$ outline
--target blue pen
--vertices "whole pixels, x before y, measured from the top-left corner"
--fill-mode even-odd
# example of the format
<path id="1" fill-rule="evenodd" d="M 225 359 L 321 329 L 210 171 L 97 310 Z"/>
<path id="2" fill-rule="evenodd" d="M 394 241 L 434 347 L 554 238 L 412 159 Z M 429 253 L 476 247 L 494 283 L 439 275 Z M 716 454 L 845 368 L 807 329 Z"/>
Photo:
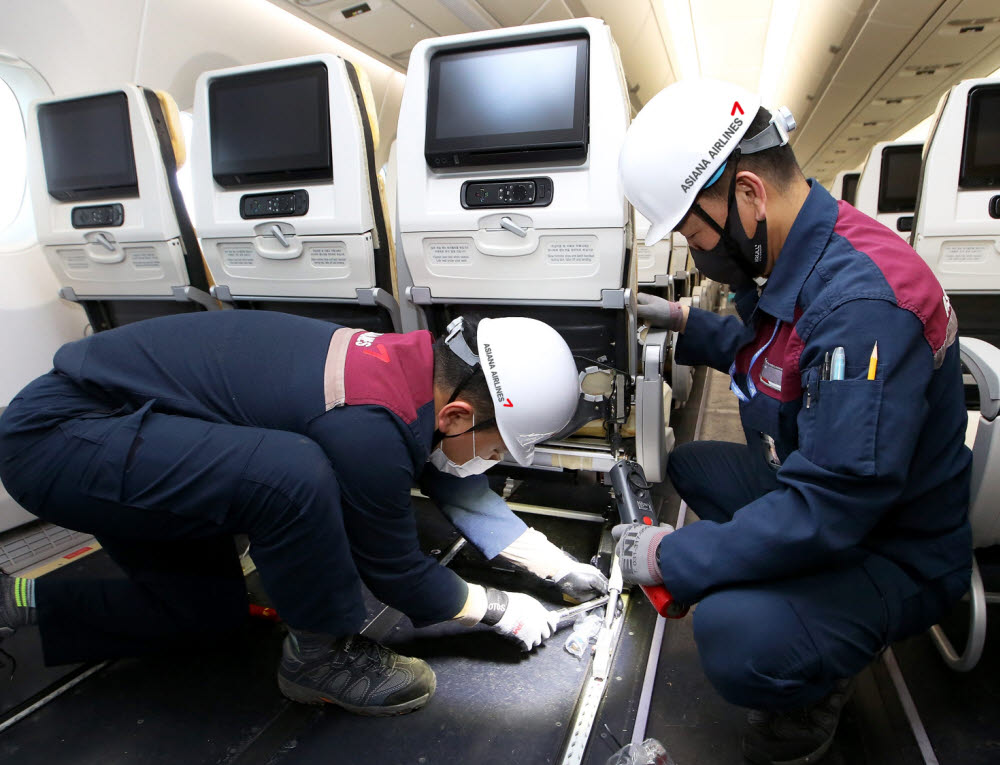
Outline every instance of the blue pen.
<path id="1" fill-rule="evenodd" d="M 843 380 L 845 372 L 845 351 L 842 346 L 838 346 L 833 351 L 831 359 L 831 365 L 830 380 Z"/>

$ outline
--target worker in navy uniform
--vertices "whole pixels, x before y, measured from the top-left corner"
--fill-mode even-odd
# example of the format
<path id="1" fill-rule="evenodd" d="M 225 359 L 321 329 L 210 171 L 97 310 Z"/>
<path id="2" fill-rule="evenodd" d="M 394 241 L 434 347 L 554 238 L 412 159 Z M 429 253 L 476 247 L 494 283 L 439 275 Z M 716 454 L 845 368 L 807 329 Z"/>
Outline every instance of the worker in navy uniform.
<path id="1" fill-rule="evenodd" d="M 0 419 L 0 479 L 16 501 L 47 522 L 93 534 L 129 578 L 97 581 L 0 578 L 0 638 L 37 619 L 47 663 L 81 662 L 166 648 L 180 641 L 220 636 L 240 625 L 248 613 L 246 590 L 232 535 L 245 533 L 264 588 L 289 628 L 277 677 L 282 693 L 297 702 L 332 703 L 361 714 L 397 714 L 421 707 L 434 692 L 435 673 L 420 659 L 404 657 L 358 634 L 366 614 L 361 585 L 421 626 L 452 619 L 468 625 L 484 622 L 530 651 L 554 629 L 553 613 L 529 595 L 471 585 L 420 551 L 410 489 L 418 484 L 487 558 L 500 556 L 552 582 L 578 601 L 606 591 L 607 581 L 594 567 L 576 561 L 513 515 L 482 474 L 507 451 L 521 464 L 530 464 L 535 445 L 568 425 L 578 400 L 577 369 L 565 340 L 543 322 L 522 318 L 484 319 L 477 325 L 457 319 L 436 343 L 428 332 L 377 334 L 279 313 L 227 311 L 165 317 L 124 326 L 65 345 L 55 354 L 54 369 L 19 392 Z"/>
<path id="2" fill-rule="evenodd" d="M 620 552 L 634 557 L 633 582 L 662 583 L 680 603 L 697 604 L 692 623 L 704 671 L 724 699 L 751 709 L 742 752 L 753 763 L 812 763 L 829 748 L 854 677 L 890 643 L 930 628 L 969 587 L 972 537 L 968 520 L 971 454 L 964 444 L 966 422 L 956 317 L 930 268 L 900 237 L 804 177 L 786 140 L 795 123 L 786 109 L 771 115 L 755 95 L 725 82 L 698 80 L 673 84 L 651 100 L 632 123 L 621 152 L 620 168 L 626 196 L 651 223 L 647 245 L 677 230 L 686 237 L 699 272 L 734 289 L 737 316 L 724 316 L 640 294 L 639 318 L 679 333 L 677 363 L 708 366 L 730 375 L 747 443 L 698 442 L 681 445 L 671 455 L 667 474 L 699 520 L 671 533 L 669 528 L 617 529 Z"/>

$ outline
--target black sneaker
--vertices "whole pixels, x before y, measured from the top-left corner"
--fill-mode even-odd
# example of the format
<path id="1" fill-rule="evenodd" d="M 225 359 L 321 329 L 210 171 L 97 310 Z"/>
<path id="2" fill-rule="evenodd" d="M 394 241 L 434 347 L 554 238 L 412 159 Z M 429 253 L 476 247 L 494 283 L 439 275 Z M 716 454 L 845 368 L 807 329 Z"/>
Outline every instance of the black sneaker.
<path id="1" fill-rule="evenodd" d="M 419 659 L 402 656 L 366 637 L 357 635 L 333 641 L 322 649 L 303 651 L 294 636 L 290 634 L 284 641 L 283 655 L 278 672 L 278 684 L 282 694 L 293 701 L 309 704 L 332 704 L 358 714 L 378 716 L 398 715 L 413 711 L 423 706 L 433 694 L 436 686 L 436 675 L 427 663 Z"/>
<path id="2" fill-rule="evenodd" d="M 807 765 L 818 762 L 826 753 L 832 743 L 843 708 L 853 691 L 854 678 L 838 681 L 831 693 L 815 705 L 801 709 L 770 712 L 752 709 L 748 715 L 748 726 L 742 740 L 742 752 L 745 758 L 756 765 Z"/>

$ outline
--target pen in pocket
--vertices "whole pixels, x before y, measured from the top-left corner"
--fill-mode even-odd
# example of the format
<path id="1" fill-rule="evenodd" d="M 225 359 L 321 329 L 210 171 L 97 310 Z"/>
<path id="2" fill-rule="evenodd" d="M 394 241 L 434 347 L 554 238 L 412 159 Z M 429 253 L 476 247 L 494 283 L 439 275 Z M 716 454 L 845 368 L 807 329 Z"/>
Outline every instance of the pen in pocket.
<path id="1" fill-rule="evenodd" d="M 831 359 L 830 376 L 830 380 L 844 380 L 846 360 L 844 347 L 838 345 L 833 351 Z"/>

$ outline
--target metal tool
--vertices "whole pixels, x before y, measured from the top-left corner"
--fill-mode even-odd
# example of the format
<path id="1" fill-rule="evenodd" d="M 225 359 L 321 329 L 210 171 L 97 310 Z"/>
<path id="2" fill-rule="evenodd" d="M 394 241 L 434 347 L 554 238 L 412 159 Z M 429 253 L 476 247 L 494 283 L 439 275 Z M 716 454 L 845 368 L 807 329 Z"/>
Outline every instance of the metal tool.
<path id="1" fill-rule="evenodd" d="M 574 606 L 563 608 L 553 612 L 558 615 L 557 629 L 575 620 L 577 616 L 597 608 L 607 603 L 609 599 L 609 595 L 604 595 L 590 601 Z"/>

